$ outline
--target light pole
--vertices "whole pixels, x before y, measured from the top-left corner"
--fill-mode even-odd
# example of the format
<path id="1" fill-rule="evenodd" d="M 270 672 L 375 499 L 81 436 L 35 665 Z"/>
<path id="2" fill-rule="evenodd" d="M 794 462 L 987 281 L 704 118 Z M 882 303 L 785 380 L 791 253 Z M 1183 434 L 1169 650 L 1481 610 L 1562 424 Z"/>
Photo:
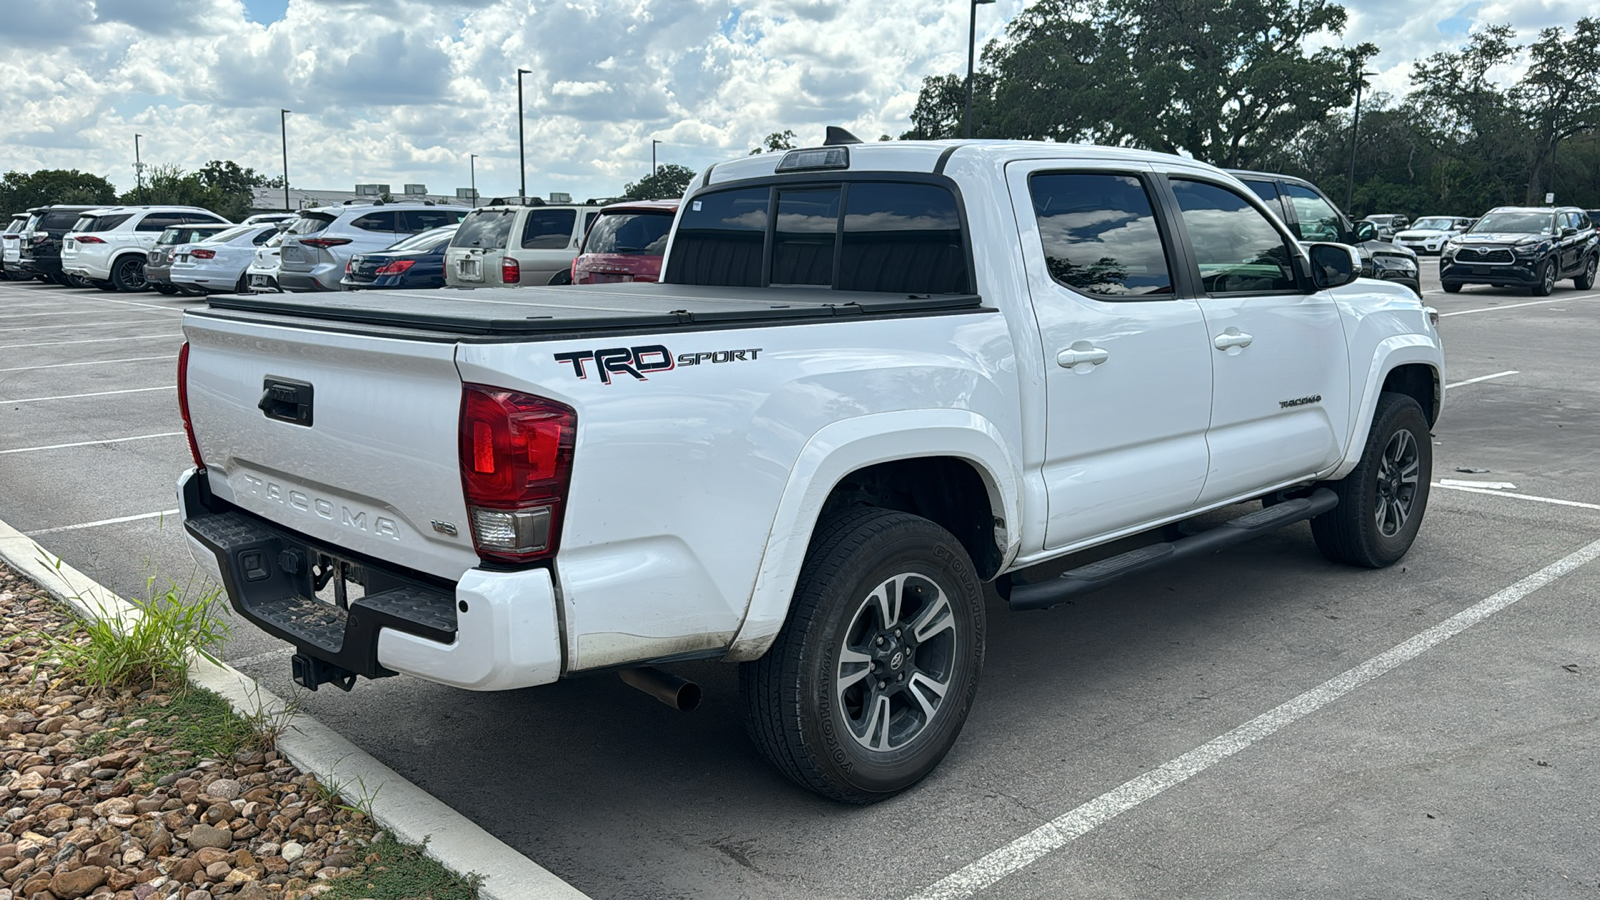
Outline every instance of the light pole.
<path id="1" fill-rule="evenodd" d="M 652 139 L 652 175 L 658 174 L 658 170 L 656 148 L 663 141 Z"/>
<path id="2" fill-rule="evenodd" d="M 1361 92 L 1366 77 L 1373 76 L 1377 73 L 1362 71 L 1356 75 L 1356 88 L 1351 141 L 1349 174 L 1347 184 L 1347 192 L 1345 208 L 1345 213 L 1353 215 L 1351 211 L 1356 164 L 1356 155 L 1359 127 Z"/>
<path id="3" fill-rule="evenodd" d="M 972 83 L 975 63 L 975 48 L 976 32 L 975 27 L 976 7 L 981 4 L 990 4 L 996 0 L 971 0 L 969 20 L 969 59 L 965 89 L 965 108 L 963 120 L 963 130 L 965 138 L 971 138 Z"/>
<path id="4" fill-rule="evenodd" d="M 293 212 L 290 201 L 287 155 L 286 124 L 286 117 L 291 111 L 284 109 L 280 109 L 280 121 L 282 141 L 283 179 L 285 212 Z"/>
<path id="5" fill-rule="evenodd" d="M 476 206 L 478 197 L 475 185 L 475 160 L 478 154 L 469 154 L 469 171 L 471 198 L 473 205 Z"/>
<path id="6" fill-rule="evenodd" d="M 145 203 L 144 189 L 142 179 L 143 164 L 141 158 L 139 141 L 142 135 L 137 133 L 134 135 L 135 139 L 136 163 L 135 161 L 137 192 L 141 204 Z"/>
<path id="7" fill-rule="evenodd" d="M 519 163 L 520 180 L 520 196 L 524 203 L 527 197 L 526 182 L 525 148 L 524 139 L 523 75 L 530 74 L 531 70 L 518 67 L 517 72 L 518 104 Z"/>

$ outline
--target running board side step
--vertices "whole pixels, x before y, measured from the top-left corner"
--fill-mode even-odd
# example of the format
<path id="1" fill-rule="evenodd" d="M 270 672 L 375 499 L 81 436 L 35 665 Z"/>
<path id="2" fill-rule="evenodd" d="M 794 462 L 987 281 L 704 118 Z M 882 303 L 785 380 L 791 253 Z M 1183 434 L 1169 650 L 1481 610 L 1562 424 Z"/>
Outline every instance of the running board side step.
<path id="1" fill-rule="evenodd" d="M 1320 488 L 1307 497 L 1291 499 L 1229 521 L 1221 525 L 1173 542 L 1146 546 L 1068 571 L 1055 578 L 1036 583 L 1012 585 L 1008 600 L 1012 610 L 1045 609 L 1077 596 L 1098 590 L 1122 579 L 1174 562 L 1199 555 L 1212 553 L 1300 521 L 1304 521 L 1332 510 L 1338 503 L 1338 496 L 1330 489 Z"/>

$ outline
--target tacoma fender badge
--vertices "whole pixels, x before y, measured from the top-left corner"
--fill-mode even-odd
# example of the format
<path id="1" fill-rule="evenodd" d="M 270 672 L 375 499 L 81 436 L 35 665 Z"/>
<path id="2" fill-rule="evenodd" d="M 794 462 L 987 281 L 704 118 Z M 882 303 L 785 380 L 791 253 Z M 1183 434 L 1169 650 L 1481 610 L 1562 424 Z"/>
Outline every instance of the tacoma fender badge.
<path id="1" fill-rule="evenodd" d="M 1288 400 L 1280 401 L 1280 408 L 1287 409 L 1321 402 L 1322 398 L 1320 394 Z"/>
<path id="2" fill-rule="evenodd" d="M 434 520 L 430 520 L 433 531 L 450 536 L 455 536 L 459 533 L 457 526 L 451 523 Z"/>

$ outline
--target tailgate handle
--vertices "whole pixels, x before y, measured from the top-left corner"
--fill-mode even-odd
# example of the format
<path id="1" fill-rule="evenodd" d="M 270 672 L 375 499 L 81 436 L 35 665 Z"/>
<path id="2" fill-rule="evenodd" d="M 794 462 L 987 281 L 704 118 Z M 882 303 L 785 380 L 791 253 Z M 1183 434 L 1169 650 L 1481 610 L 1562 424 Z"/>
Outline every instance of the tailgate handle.
<path id="1" fill-rule="evenodd" d="M 312 383 L 269 377 L 263 380 L 263 393 L 257 407 L 269 418 L 307 427 L 313 425 L 313 387 Z"/>

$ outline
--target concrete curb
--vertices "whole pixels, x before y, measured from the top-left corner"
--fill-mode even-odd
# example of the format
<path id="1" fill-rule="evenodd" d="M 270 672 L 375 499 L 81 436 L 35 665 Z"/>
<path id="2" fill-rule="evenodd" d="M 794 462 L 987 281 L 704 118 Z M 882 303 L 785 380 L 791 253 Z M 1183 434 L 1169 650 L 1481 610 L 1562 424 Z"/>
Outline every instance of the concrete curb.
<path id="1" fill-rule="evenodd" d="M 489 834 L 484 829 L 410 782 L 320 722 L 302 714 L 278 740 L 279 751 L 295 765 L 345 794 L 346 799 L 367 804 L 376 823 L 404 842 L 425 845 L 426 854 L 457 874 L 483 876 L 480 894 L 486 900 L 587 900 L 587 896 Z M 59 561 L 36 542 L 0 520 L 0 559 L 85 616 L 93 619 L 137 620 L 139 609 L 73 567 Z M 198 657 L 190 672 L 190 682 L 221 694 L 244 716 L 284 710 L 285 703 L 248 676 L 226 665 Z"/>

